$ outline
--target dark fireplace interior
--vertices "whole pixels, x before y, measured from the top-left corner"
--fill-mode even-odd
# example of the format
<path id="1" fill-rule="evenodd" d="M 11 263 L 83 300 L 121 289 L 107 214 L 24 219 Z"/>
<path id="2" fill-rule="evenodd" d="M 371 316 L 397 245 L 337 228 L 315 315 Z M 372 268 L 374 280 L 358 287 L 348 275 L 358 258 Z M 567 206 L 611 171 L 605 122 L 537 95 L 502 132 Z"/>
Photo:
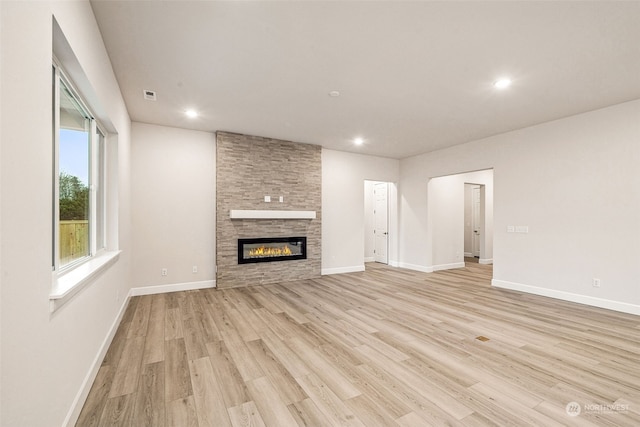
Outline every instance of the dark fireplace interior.
<path id="1" fill-rule="evenodd" d="M 272 237 L 266 238 L 238 239 L 238 264 L 265 262 L 284 261 L 302 259 L 307 259 L 306 248 L 306 237 Z"/>

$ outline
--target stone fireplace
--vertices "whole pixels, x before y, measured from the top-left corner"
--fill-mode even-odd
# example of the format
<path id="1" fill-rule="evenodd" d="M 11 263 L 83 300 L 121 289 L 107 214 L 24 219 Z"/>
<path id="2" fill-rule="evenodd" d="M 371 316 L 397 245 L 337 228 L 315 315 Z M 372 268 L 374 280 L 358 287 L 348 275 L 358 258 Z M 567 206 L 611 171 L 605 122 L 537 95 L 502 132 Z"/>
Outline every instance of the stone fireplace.
<path id="1" fill-rule="evenodd" d="M 313 145 L 217 131 L 217 155 L 216 246 L 217 286 L 221 288 L 282 282 L 316 277 L 320 277 L 321 189 L 321 147 Z"/>

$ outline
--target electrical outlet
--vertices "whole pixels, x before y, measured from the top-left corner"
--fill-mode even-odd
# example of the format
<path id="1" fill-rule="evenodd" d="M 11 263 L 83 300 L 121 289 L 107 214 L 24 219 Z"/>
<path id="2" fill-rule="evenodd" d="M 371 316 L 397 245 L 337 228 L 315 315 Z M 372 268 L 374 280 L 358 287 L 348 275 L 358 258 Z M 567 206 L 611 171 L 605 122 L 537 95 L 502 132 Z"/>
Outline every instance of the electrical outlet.
<path id="1" fill-rule="evenodd" d="M 198 272 L 198 268 L 197 265 L 194 265 L 192 268 L 192 273 L 196 273 Z"/>
<path id="2" fill-rule="evenodd" d="M 595 287 L 599 288 L 601 286 L 601 282 L 599 278 L 594 278 L 593 277 L 592 282 L 593 287 Z"/>
<path id="3" fill-rule="evenodd" d="M 162 276 L 166 276 L 168 275 L 168 271 L 167 268 L 162 268 L 161 273 Z"/>

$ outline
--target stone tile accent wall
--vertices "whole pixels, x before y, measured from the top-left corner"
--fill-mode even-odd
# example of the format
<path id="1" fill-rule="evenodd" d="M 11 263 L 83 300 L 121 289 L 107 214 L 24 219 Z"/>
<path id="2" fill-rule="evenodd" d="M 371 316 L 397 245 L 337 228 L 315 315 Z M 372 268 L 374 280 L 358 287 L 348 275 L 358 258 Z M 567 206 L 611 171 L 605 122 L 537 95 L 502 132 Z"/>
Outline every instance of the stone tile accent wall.
<path id="1" fill-rule="evenodd" d="M 319 277 L 321 270 L 321 146 L 217 131 L 217 176 L 216 207 L 217 211 L 216 236 L 217 287 L 223 288 L 280 282 Z M 245 264 L 237 264 L 237 238 L 284 237 L 289 236 L 307 236 L 307 259 L 276 262 Z M 280 210 L 314 210 L 317 216 L 316 220 L 280 220 L 230 219 L 231 209 Z M 271 203 L 264 202 L 264 196 L 271 196 Z M 284 203 L 278 202 L 280 196 L 284 197 Z"/>

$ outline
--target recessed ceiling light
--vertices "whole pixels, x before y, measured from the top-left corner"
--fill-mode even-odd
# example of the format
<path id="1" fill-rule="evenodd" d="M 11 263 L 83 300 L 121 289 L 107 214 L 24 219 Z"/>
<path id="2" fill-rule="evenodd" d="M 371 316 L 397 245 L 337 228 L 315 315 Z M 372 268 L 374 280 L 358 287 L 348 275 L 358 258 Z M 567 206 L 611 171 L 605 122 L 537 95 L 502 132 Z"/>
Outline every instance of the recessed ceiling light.
<path id="1" fill-rule="evenodd" d="M 362 145 L 364 143 L 364 139 L 360 137 L 358 137 L 354 139 L 354 144 L 357 145 Z"/>
<path id="2" fill-rule="evenodd" d="M 334 97 L 338 97 L 340 96 L 340 92 L 335 90 L 329 92 L 329 96 Z"/>
<path id="3" fill-rule="evenodd" d="M 506 78 L 500 78 L 493 83 L 494 87 L 498 89 L 505 89 L 509 87 L 512 83 L 512 81 L 510 79 Z"/>
<path id="4" fill-rule="evenodd" d="M 190 109 L 185 111 L 185 115 L 190 118 L 194 118 L 198 117 L 198 112 L 192 109 Z"/>

